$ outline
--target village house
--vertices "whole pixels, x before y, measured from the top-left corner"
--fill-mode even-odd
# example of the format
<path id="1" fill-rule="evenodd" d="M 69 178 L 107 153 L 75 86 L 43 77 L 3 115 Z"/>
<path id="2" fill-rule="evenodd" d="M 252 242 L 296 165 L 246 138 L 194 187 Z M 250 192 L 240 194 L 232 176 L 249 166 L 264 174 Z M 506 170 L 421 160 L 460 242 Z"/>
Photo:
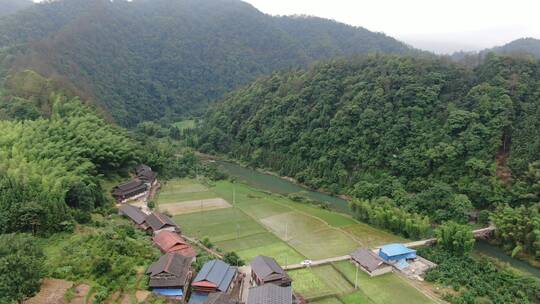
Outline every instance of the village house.
<path id="1" fill-rule="evenodd" d="M 240 302 L 229 295 L 221 292 L 217 293 L 213 293 L 209 295 L 207 299 L 202 303 L 204 304 L 239 304 Z"/>
<path id="2" fill-rule="evenodd" d="M 252 272 L 251 273 L 251 281 L 252 285 L 262 285 L 267 283 L 271 283 L 280 286 L 290 286 L 292 281 L 288 274 L 277 263 L 273 258 L 264 256 L 256 256 L 250 264 Z"/>
<path id="3" fill-rule="evenodd" d="M 139 165 L 136 169 L 136 175 L 137 177 L 128 182 L 123 183 L 114 187 L 112 191 L 112 195 L 118 203 L 124 203 L 130 200 L 134 200 L 139 199 L 148 195 L 149 191 L 157 182 L 157 175 L 149 166 L 142 164 L 144 165 Z"/>
<path id="4" fill-rule="evenodd" d="M 379 256 L 386 262 L 392 265 L 400 270 L 405 268 L 409 266 L 408 261 L 412 261 L 417 258 L 416 251 L 407 247 L 402 244 L 389 244 L 381 247 L 379 251 Z"/>
<path id="5" fill-rule="evenodd" d="M 215 259 L 205 263 L 197 275 L 192 283 L 192 289 L 194 293 L 199 293 L 206 294 L 218 292 L 229 293 L 234 288 L 238 274 L 237 267 L 234 267 L 220 260 Z"/>
<path id="6" fill-rule="evenodd" d="M 134 200 L 142 197 L 146 195 L 148 190 L 148 185 L 141 180 L 136 178 L 128 182 L 118 185 L 113 188 L 112 195 L 118 203 L 123 203 L 129 200 Z"/>
<path id="7" fill-rule="evenodd" d="M 145 218 L 145 223 L 151 231 L 155 234 L 159 233 L 161 231 L 169 231 L 179 233 L 181 233 L 179 226 L 167 216 L 161 213 L 153 212 Z"/>
<path id="8" fill-rule="evenodd" d="M 380 257 L 372 251 L 366 248 L 359 248 L 351 253 L 351 258 L 354 263 L 362 270 L 367 273 L 371 276 L 376 276 L 391 272 L 393 267 L 387 263 Z"/>
<path id="9" fill-rule="evenodd" d="M 248 293 L 247 304 L 293 304 L 293 294 L 291 286 L 280 286 L 273 284 L 266 284 L 264 285 L 250 288 Z"/>
<path id="10" fill-rule="evenodd" d="M 154 263 L 148 268 L 147 273 L 150 277 L 149 284 L 150 289 L 156 294 L 176 300 L 183 301 L 188 290 L 192 276 L 192 272 L 191 268 L 192 258 L 183 256 L 175 253 L 169 253 L 162 256 L 158 261 Z"/>
<path id="11" fill-rule="evenodd" d="M 138 178 L 149 185 L 150 187 L 156 184 L 157 182 L 157 175 L 149 166 L 142 164 L 136 168 L 136 172 L 137 178 Z"/>
<path id="12" fill-rule="evenodd" d="M 187 257 L 193 258 L 193 259 L 197 256 L 197 252 L 179 235 L 177 233 L 165 230 L 163 230 L 154 235 L 153 240 L 154 244 L 164 253 L 177 253 Z"/>
<path id="13" fill-rule="evenodd" d="M 120 214 L 125 216 L 132 220 L 138 227 L 144 230 L 148 229 L 145 223 L 145 220 L 147 216 L 148 215 L 143 212 L 142 212 L 140 208 L 127 204 L 123 204 L 125 205 L 120 206 L 119 211 Z"/>

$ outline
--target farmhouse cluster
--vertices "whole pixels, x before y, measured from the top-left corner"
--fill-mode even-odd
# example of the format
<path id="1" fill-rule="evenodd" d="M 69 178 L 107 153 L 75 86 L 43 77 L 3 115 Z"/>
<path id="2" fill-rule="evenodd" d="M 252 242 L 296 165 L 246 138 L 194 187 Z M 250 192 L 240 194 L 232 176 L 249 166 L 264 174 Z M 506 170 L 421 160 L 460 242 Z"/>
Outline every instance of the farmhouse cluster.
<path id="1" fill-rule="evenodd" d="M 207 304 L 298 304 L 305 303 L 304 299 L 293 292 L 293 281 L 285 269 L 277 263 L 275 259 L 265 256 L 257 256 L 247 266 L 239 267 L 225 263 L 221 255 L 205 247 L 197 241 L 183 235 L 179 226 L 166 214 L 150 210 L 146 204 L 154 189 L 159 187 L 156 174 L 147 165 L 139 165 L 136 170 L 136 178 L 113 189 L 113 194 L 119 203 L 119 213 L 127 217 L 140 229 L 151 235 L 153 243 L 163 254 L 158 260 L 153 262 L 146 271 L 149 281 L 148 286 L 154 294 L 174 303 Z M 396 270 L 412 278 L 421 278 L 424 271 L 436 265 L 416 255 L 415 250 L 401 244 L 389 244 L 375 249 L 359 248 L 339 260 L 349 259 L 357 269 L 366 273 L 371 277 L 378 276 Z M 194 243 L 214 255 L 216 259 L 208 261 L 197 271 L 193 264 L 197 258 L 197 250 L 190 244 Z M 329 263 L 326 261 L 311 261 L 307 260 L 300 264 L 286 266 L 287 270 L 307 267 Z M 135 201 L 143 202 L 142 204 L 132 203 Z"/>

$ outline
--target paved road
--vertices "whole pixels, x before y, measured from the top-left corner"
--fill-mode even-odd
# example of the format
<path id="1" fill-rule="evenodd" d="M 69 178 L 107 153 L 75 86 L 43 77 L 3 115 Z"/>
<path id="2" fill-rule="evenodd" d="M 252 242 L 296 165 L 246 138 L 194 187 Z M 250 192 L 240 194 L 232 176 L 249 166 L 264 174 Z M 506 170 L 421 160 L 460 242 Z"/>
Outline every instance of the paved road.
<path id="1" fill-rule="evenodd" d="M 345 255 L 343 256 L 333 257 L 325 259 L 318 260 L 312 261 L 311 266 L 318 266 L 335 262 L 337 262 L 351 259 L 350 255 Z M 404 244 L 406 247 L 413 248 L 419 247 L 432 244 L 436 242 L 435 238 L 428 239 L 406 243 Z M 480 237 L 495 230 L 495 226 L 489 226 L 489 227 L 478 229 L 473 231 L 473 235 L 476 237 Z M 291 270 L 303 268 L 307 266 L 300 264 L 291 264 L 293 265 L 281 266 L 286 270 Z M 381 247 L 377 247 L 374 251 L 379 248 Z"/>
<path id="2" fill-rule="evenodd" d="M 317 266 L 335 262 L 343 261 L 351 259 L 350 255 L 345 255 L 343 256 L 335 257 L 324 259 L 313 261 L 312 262 L 310 266 Z M 303 268 L 307 267 L 301 264 L 294 264 L 290 265 L 281 267 L 287 270 L 291 270 Z"/>

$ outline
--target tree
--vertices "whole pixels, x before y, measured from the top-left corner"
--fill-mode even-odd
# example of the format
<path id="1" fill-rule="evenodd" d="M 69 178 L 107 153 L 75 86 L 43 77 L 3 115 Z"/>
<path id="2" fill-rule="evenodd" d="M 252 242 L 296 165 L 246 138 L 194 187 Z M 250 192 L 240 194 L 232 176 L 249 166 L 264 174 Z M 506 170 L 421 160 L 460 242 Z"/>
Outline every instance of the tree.
<path id="1" fill-rule="evenodd" d="M 236 266 L 241 266 L 245 265 L 245 262 L 238 256 L 236 252 L 232 251 L 234 252 L 228 252 L 224 254 L 223 261 L 231 265 Z"/>
<path id="2" fill-rule="evenodd" d="M 39 291 L 40 285 L 40 281 L 44 272 L 44 255 L 42 249 L 36 244 L 36 240 L 32 236 L 24 234 L 5 234 L 0 236 L 0 302 L 5 303 L 17 302 L 21 304 L 23 300 Z"/>
<path id="3" fill-rule="evenodd" d="M 449 221 L 443 224 L 436 229 L 435 233 L 437 240 L 437 244 L 452 254 L 461 256 L 469 254 L 472 250 L 474 246 L 475 241 L 474 236 L 470 228 L 466 225 L 462 225 L 455 223 L 457 222 Z"/>

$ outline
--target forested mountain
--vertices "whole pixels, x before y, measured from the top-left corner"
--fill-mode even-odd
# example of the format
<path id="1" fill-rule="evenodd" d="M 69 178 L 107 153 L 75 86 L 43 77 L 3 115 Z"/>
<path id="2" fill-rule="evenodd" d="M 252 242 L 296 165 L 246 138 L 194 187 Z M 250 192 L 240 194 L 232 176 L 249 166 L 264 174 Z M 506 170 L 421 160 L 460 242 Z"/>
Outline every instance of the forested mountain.
<path id="1" fill-rule="evenodd" d="M 463 51 L 454 53 L 450 56 L 453 60 L 462 62 L 468 65 L 473 66 L 480 64 L 489 53 L 493 53 L 501 55 L 520 56 L 532 56 L 540 59 L 540 40 L 533 38 L 522 38 L 510 42 L 504 45 L 483 50 L 479 52 L 463 52 Z"/>
<path id="2" fill-rule="evenodd" d="M 349 194 L 360 199 L 375 200 L 386 197 L 405 210 L 430 216 L 436 223 L 451 219 L 464 222 L 471 208 L 493 208 L 497 203 L 522 204 L 528 205 L 540 201 L 539 183 L 540 151 L 540 61 L 489 55 L 483 64 L 471 70 L 445 60 L 384 56 L 370 56 L 353 60 L 336 60 L 304 70 L 275 73 L 231 94 L 211 109 L 200 128 L 199 146 L 203 151 L 224 153 L 258 167 L 266 167 L 313 187 Z"/>
<path id="3" fill-rule="evenodd" d="M 32 5 L 33 4 L 33 0 L 0 0 L 0 17 L 12 14 L 18 11 L 26 8 Z"/>
<path id="4" fill-rule="evenodd" d="M 292 17 L 271 17 L 260 12 L 250 5 L 238 0 L 150 0 L 119 1 L 97 0 L 60 0 L 36 5 L 17 14 L 0 19 L 0 47 L 4 53 L 0 58 L 4 69 L 12 72 L 31 69 L 46 77 L 54 79 L 76 89 L 81 96 L 92 99 L 106 108 L 119 123 L 129 126 L 143 120 L 168 119 L 199 111 L 205 105 L 241 84 L 245 84 L 259 76 L 280 69 L 303 66 L 320 59 L 372 52 L 406 54 L 419 52 L 398 41 L 382 34 L 320 18 L 296 16 Z"/>
<path id="5" fill-rule="evenodd" d="M 518 39 L 499 47 L 495 47 L 490 49 L 483 52 L 494 52 L 500 54 L 530 54 L 535 56 L 535 57 L 540 59 L 540 40 L 533 38 L 521 38 L 523 39 Z"/>

